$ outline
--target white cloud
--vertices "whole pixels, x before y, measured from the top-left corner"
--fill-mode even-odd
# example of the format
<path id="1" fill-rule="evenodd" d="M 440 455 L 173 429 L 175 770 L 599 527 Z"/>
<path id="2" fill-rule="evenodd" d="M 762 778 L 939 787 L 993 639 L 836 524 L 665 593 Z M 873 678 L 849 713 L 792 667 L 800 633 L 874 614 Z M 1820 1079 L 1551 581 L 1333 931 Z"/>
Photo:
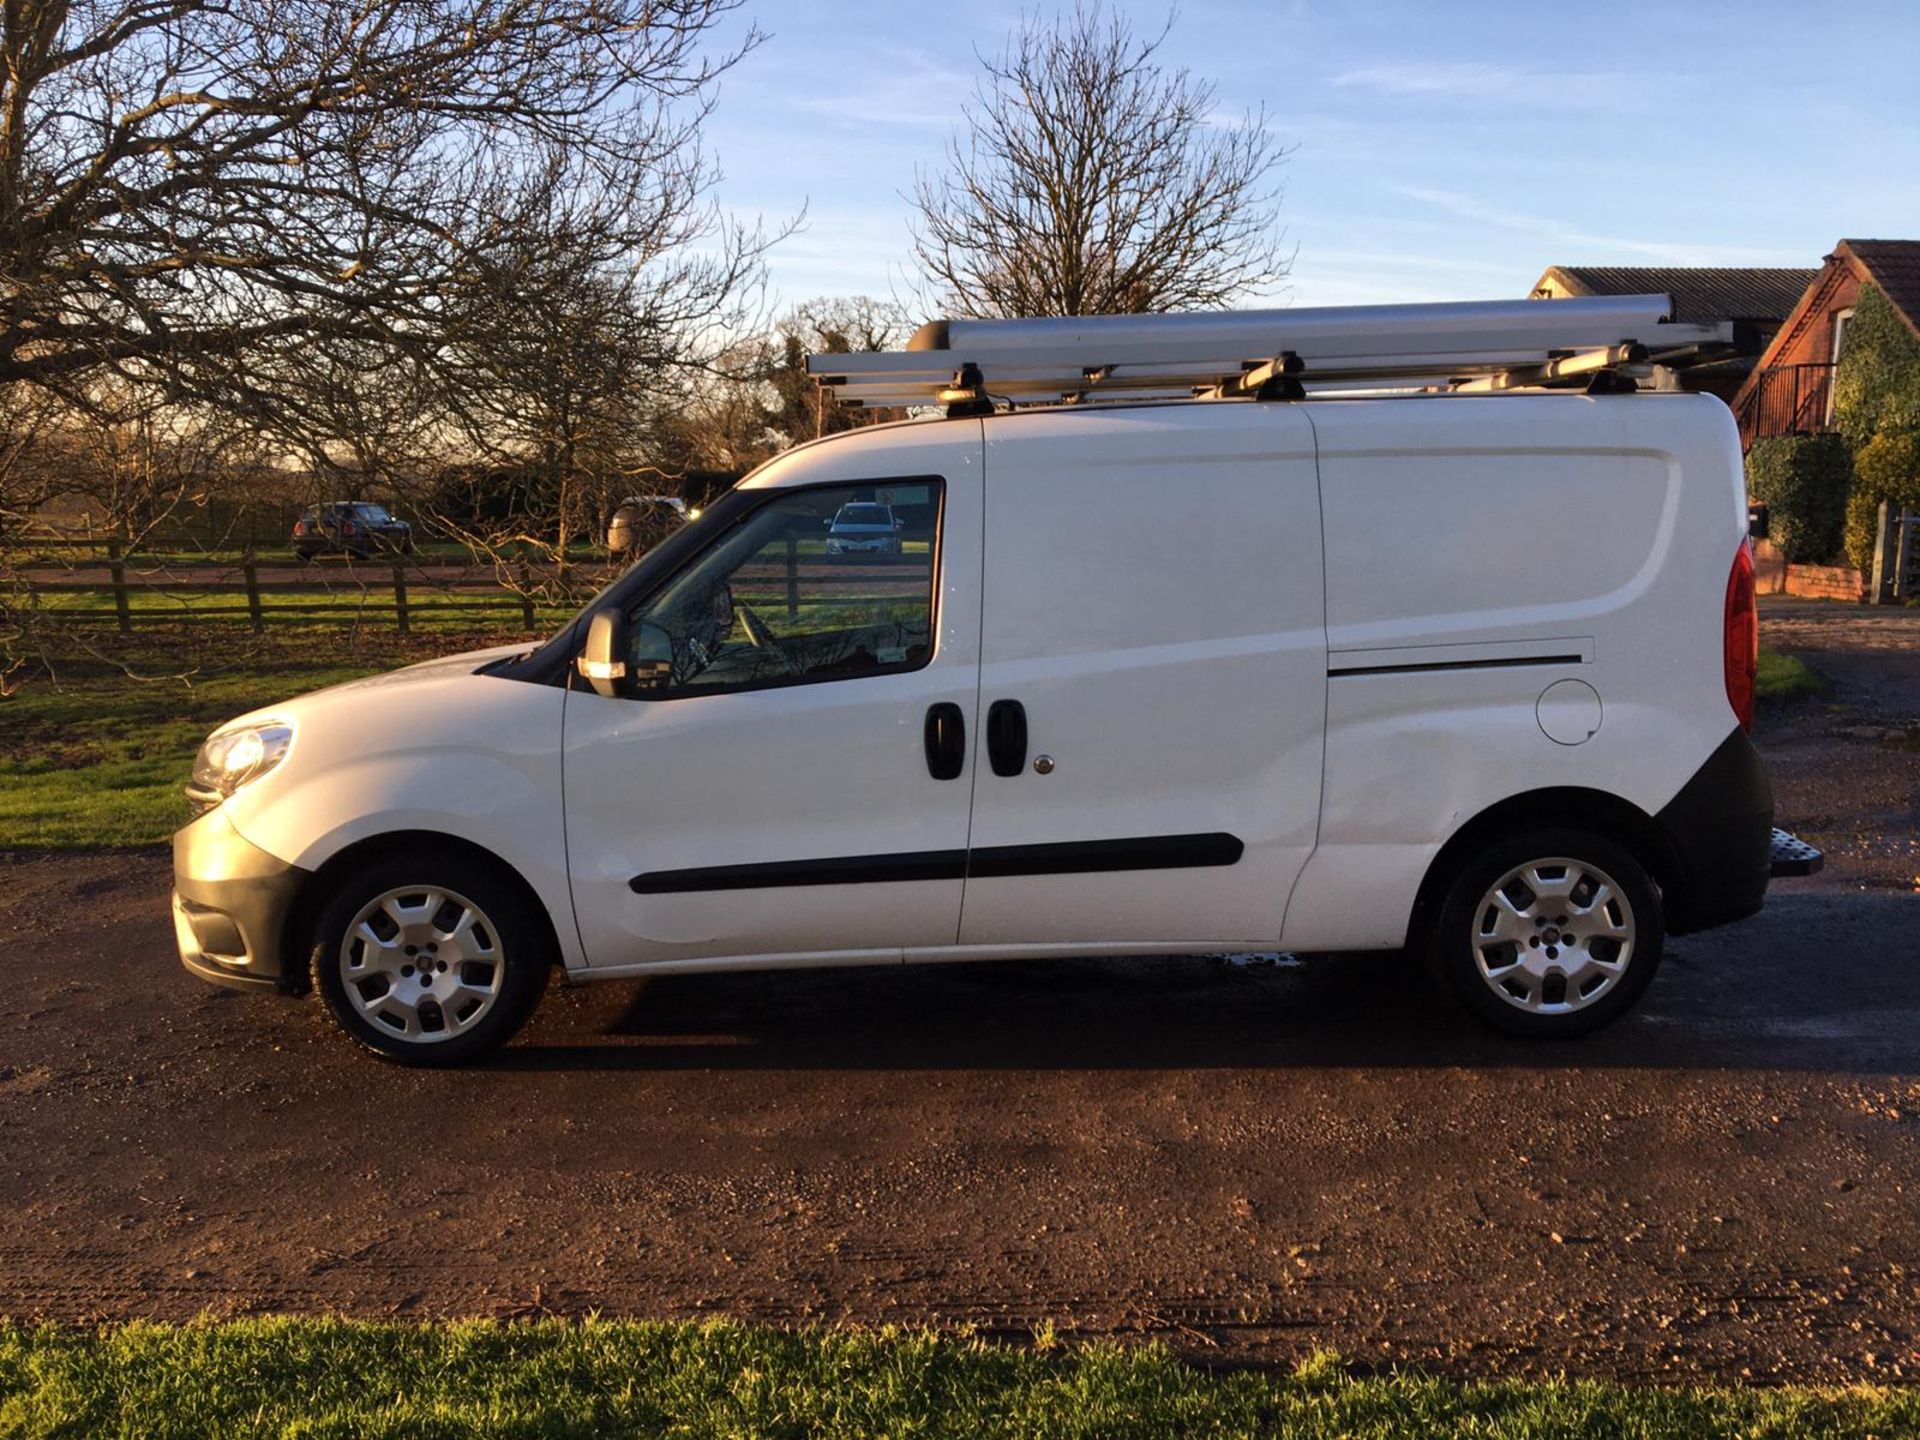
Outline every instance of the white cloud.
<path id="1" fill-rule="evenodd" d="M 1398 62 L 1357 67 L 1335 74 L 1329 82 L 1335 87 L 1397 97 L 1452 99 L 1595 108 L 1635 109 L 1643 106 L 1650 76 L 1632 76 L 1615 72 L 1553 71 L 1482 62 Z"/>
<path id="2" fill-rule="evenodd" d="M 974 94 L 976 71 L 945 64 L 921 49 L 876 44 L 855 58 L 850 54 L 841 76 L 811 76 L 808 91 L 795 98 L 795 107 L 844 127 L 870 126 L 951 129 L 961 120 L 961 105 Z M 839 87 L 821 90 L 814 88 L 837 79 Z"/>
<path id="3" fill-rule="evenodd" d="M 1499 230 L 1528 235 L 1569 247 L 1580 247 L 1595 254 L 1568 257 L 1561 263 L 1595 263 L 1615 255 L 1625 255 L 1652 263 L 1686 266 L 1713 265 L 1803 265 L 1809 263 L 1804 255 L 1793 251 L 1709 242 L 1702 243 L 1617 236 L 1586 231 L 1572 222 L 1489 205 L 1470 196 L 1431 187 L 1397 187 L 1395 193 L 1468 221 Z"/>

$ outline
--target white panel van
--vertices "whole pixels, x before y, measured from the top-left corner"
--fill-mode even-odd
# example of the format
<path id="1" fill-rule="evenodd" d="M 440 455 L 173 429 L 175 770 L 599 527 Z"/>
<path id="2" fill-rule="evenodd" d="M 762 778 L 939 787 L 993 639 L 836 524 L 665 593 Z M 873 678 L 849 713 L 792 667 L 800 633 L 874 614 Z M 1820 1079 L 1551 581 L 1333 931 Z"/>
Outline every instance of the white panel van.
<path id="1" fill-rule="evenodd" d="M 221 727 L 200 754 L 191 794 L 202 812 L 175 837 L 176 933 L 186 967 L 220 985 L 320 994 L 348 1033 L 381 1055 L 422 1064 L 463 1060 L 504 1042 L 526 1019 L 556 966 L 572 981 L 703 970 L 1263 950 L 1417 949 L 1461 1005 L 1518 1035 L 1578 1035 L 1629 1010 L 1655 976 L 1664 938 L 1756 912 L 1782 859 L 1766 773 L 1750 741 L 1756 639 L 1747 513 L 1734 427 L 1725 405 L 1706 396 L 1526 394 L 1279 402 L 1198 401 L 1039 408 L 857 429 L 783 454 L 641 560 L 550 641 L 443 659 L 276 704 Z M 885 506 L 890 545 L 852 565 L 826 551 L 836 516 Z"/>

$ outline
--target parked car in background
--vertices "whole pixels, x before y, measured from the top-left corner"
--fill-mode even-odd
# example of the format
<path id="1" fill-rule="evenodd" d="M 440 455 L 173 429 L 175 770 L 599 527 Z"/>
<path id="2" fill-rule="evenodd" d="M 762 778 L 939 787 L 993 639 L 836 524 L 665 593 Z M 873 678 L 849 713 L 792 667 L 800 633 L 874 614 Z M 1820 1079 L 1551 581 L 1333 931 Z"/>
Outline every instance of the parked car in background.
<path id="1" fill-rule="evenodd" d="M 309 509 L 295 523 L 291 541 L 294 551 L 303 562 L 324 553 L 341 553 L 364 559 L 383 549 L 409 555 L 413 551 L 412 526 L 396 517 L 381 503 L 338 501 Z"/>
<path id="2" fill-rule="evenodd" d="M 617 505 L 609 521 L 606 542 L 613 558 L 634 559 L 650 550 L 662 539 L 699 514 L 678 496 L 648 495 L 627 497 Z"/>
<path id="3" fill-rule="evenodd" d="M 826 552 L 829 558 L 847 558 L 861 555 L 898 556 L 902 549 L 899 534 L 905 523 L 896 517 L 891 505 L 873 502 L 858 501 L 843 505 L 830 521 Z"/>

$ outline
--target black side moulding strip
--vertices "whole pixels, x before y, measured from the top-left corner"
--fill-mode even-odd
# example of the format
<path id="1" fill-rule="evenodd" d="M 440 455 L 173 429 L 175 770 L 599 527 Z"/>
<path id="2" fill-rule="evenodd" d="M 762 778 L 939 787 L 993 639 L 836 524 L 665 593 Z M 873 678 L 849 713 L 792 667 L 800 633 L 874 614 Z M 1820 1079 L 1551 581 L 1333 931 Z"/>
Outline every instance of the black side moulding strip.
<path id="1" fill-rule="evenodd" d="M 1237 836 L 1218 832 L 978 848 L 972 851 L 948 850 L 705 867 L 653 872 L 633 877 L 628 886 L 636 894 L 694 893 L 746 889 L 1030 876 L 1226 866 L 1239 862 L 1245 846 Z"/>

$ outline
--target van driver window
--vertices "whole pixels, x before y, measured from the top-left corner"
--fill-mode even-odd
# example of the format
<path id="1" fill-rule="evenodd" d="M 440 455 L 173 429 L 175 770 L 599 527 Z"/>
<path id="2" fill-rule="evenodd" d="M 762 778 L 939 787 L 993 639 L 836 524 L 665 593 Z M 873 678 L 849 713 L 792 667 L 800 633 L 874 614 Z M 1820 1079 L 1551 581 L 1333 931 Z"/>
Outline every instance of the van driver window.
<path id="1" fill-rule="evenodd" d="M 835 679 L 918 668 L 931 658 L 937 535 L 942 486 L 935 479 L 814 488 L 777 496 L 719 535 L 673 579 L 629 615 L 630 662 L 638 696 L 660 698 L 756 686 Z"/>

